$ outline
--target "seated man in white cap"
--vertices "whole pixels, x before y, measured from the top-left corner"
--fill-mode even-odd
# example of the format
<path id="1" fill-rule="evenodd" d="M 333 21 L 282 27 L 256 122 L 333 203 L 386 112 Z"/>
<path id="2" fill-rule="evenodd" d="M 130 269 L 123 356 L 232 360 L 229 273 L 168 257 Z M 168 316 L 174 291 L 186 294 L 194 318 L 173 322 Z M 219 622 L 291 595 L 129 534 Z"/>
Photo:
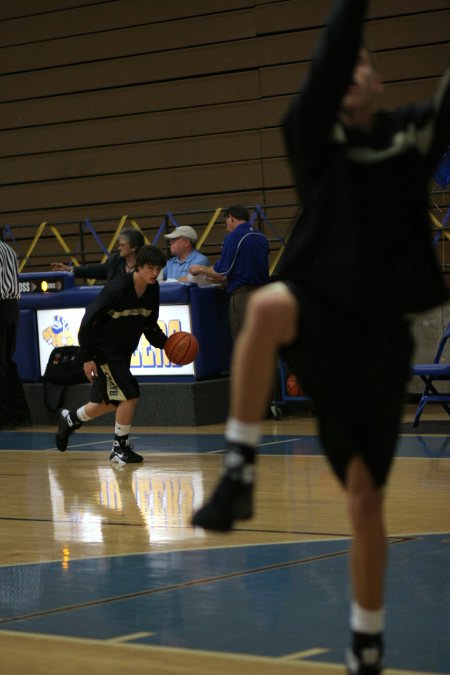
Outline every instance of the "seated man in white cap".
<path id="1" fill-rule="evenodd" d="M 179 226 L 169 234 L 163 236 L 170 241 L 170 252 L 172 256 L 168 261 L 161 274 L 161 281 L 178 281 L 182 282 L 193 281 L 197 281 L 189 273 L 190 265 L 195 264 L 209 266 L 210 264 L 209 259 L 198 251 L 195 247 L 198 238 L 197 234 L 193 228 L 189 226 Z"/>

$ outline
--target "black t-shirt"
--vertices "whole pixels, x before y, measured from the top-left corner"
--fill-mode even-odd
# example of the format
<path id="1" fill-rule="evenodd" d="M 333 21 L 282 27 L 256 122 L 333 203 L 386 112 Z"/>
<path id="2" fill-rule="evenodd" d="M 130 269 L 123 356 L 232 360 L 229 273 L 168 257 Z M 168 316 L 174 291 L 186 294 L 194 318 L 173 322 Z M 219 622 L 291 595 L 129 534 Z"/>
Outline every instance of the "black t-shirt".
<path id="1" fill-rule="evenodd" d="M 446 295 L 430 233 L 428 211 L 428 183 L 450 139 L 450 67 L 446 72 L 438 92 L 431 101 L 377 114 L 370 132 L 347 129 L 338 118 L 341 101 L 350 81 L 361 43 L 361 24 L 367 4 L 366 0 L 342 0 L 337 6 L 315 56 L 307 79 L 284 119 L 284 133 L 302 209 L 277 270 L 280 277 L 308 290 L 311 297 L 344 311 L 374 314 L 403 314 L 428 309 L 443 301 Z"/>
<path id="2" fill-rule="evenodd" d="M 89 360 L 104 361 L 113 358 L 130 359 L 138 344 L 140 338 L 143 333 L 152 345 L 162 348 L 167 338 L 157 323 L 159 314 L 159 283 L 149 284 L 141 298 L 137 296 L 134 285 L 134 273 L 114 278 L 104 287 L 96 299 L 88 306 L 80 327 L 78 336 L 84 362 Z"/>

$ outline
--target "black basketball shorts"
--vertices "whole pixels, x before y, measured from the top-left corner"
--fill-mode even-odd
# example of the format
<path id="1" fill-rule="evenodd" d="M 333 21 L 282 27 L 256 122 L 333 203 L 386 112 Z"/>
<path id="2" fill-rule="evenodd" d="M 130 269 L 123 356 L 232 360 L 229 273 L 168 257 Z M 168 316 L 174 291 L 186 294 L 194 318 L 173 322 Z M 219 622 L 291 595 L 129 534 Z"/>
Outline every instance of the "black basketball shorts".
<path id="1" fill-rule="evenodd" d="M 405 394 L 406 383 L 409 377 L 413 343 L 408 322 L 402 317 L 369 317 L 361 313 L 344 313 L 319 302 L 290 283 L 289 288 L 298 297 L 300 306 L 298 336 L 296 342 L 281 350 L 281 356 L 296 374 L 306 393 L 311 397 L 318 416 L 319 431 L 324 451 L 337 477 L 344 485 L 348 464 L 356 454 L 363 458 L 376 484 L 381 487 L 386 481 L 395 451 Z"/>
<path id="2" fill-rule="evenodd" d="M 121 401 L 139 398 L 139 386 L 137 381 L 130 371 L 129 361 L 121 360 L 107 360 L 109 361 L 97 365 L 98 376 L 94 380 L 91 390 L 91 401 L 99 403 L 102 402 L 111 403 L 117 406 Z"/>

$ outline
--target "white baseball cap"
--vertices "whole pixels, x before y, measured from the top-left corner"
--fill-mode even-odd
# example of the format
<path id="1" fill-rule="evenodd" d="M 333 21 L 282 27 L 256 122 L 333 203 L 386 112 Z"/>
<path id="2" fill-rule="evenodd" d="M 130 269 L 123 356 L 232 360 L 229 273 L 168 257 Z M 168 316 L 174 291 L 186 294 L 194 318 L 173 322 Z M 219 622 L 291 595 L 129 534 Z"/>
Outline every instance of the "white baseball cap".
<path id="1" fill-rule="evenodd" d="M 179 226 L 169 234 L 163 235 L 168 239 L 184 238 L 188 239 L 192 242 L 197 242 L 198 238 L 197 234 L 193 228 L 189 226 Z"/>

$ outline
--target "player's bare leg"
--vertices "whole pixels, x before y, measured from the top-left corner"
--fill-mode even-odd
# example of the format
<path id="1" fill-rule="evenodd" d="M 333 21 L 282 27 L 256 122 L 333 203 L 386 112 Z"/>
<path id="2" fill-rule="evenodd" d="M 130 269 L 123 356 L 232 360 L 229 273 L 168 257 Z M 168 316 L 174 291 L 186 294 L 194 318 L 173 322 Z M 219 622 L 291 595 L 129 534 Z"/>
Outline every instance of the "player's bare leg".
<path id="1" fill-rule="evenodd" d="M 272 389 L 278 351 L 279 347 L 290 342 L 295 338 L 298 318 L 298 307 L 296 298 L 282 282 L 268 285 L 254 293 L 250 299 L 244 325 L 237 339 L 233 354 L 232 367 L 230 414 L 232 418 L 249 423 L 259 423 L 264 417 L 269 397 Z"/>
<path id="2" fill-rule="evenodd" d="M 348 653 L 349 672 L 380 673 L 382 666 L 384 617 L 383 607 L 384 579 L 387 560 L 387 551 L 383 512 L 383 492 L 374 482 L 363 460 L 359 457 L 355 457 L 349 466 L 346 485 L 350 518 L 352 523 L 353 535 L 351 558 L 351 573 L 354 601 L 352 607 L 351 625 L 353 630 L 352 647 Z"/>
<path id="3" fill-rule="evenodd" d="M 89 419 L 93 419 L 103 415 L 109 412 L 112 412 L 116 410 L 116 407 L 112 404 L 103 402 L 101 403 L 89 402 L 83 406 L 86 417 L 86 420 L 81 421 L 86 421 Z"/>
<path id="4" fill-rule="evenodd" d="M 245 520 L 253 516 L 253 495 L 255 448 L 259 437 L 259 424 L 263 418 L 273 384 L 278 347 L 295 339 L 298 316 L 298 305 L 295 297 L 283 283 L 274 283 L 255 292 L 250 299 L 244 324 L 236 343 L 232 363 L 230 418 L 227 423 L 226 437 L 229 448 L 225 456 L 223 476 L 208 502 L 193 516 L 192 523 L 197 526 L 218 531 L 228 531 L 236 520 Z"/>

